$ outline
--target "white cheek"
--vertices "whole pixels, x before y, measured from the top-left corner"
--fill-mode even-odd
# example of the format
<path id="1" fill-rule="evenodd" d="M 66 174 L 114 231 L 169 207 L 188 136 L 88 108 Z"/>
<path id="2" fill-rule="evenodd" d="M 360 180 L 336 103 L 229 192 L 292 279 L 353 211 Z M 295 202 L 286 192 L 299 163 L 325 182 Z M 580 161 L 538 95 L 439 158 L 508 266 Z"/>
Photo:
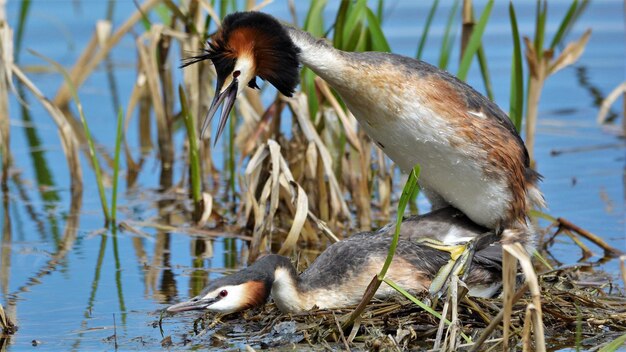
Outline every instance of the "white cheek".
<path id="1" fill-rule="evenodd" d="M 225 290 L 229 293 L 227 296 L 222 298 L 213 304 L 207 307 L 208 310 L 216 312 L 225 314 L 235 312 L 242 309 L 245 303 L 244 299 L 244 292 L 242 286 L 231 286 L 227 287 L 221 288 L 218 290 Z"/>
<path id="2" fill-rule="evenodd" d="M 237 300 L 230 298 L 226 297 L 211 305 L 207 307 L 208 310 L 220 313 L 231 313 L 237 311 L 240 306 L 237 301 Z"/>

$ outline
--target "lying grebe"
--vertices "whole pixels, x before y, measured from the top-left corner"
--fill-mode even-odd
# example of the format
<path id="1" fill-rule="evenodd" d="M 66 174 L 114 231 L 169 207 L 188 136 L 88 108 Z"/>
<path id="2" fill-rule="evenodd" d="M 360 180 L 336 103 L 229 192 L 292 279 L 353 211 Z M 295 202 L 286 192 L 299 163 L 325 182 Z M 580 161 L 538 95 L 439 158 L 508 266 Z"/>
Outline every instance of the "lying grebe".
<path id="1" fill-rule="evenodd" d="M 167 308 L 168 313 L 192 310 L 207 310 L 225 314 L 240 311 L 264 304 L 270 295 L 280 310 L 284 312 L 300 312 L 314 308 L 336 308 L 355 304 L 359 302 L 372 278 L 380 271 L 386 258 L 395 226 L 389 225 L 375 232 L 359 233 L 329 246 L 299 277 L 289 258 L 272 254 L 261 258 L 248 267 L 233 274 L 212 281 L 198 296 Z M 451 244 L 450 239 L 463 238 L 469 239 L 490 231 L 477 225 L 456 209 L 448 207 L 420 216 L 409 217 L 402 222 L 400 237 L 395 256 L 387 274 L 389 278 L 408 291 L 416 293 L 428 290 L 432 280 L 438 272 L 450 259 L 450 254 L 419 242 L 425 239 L 433 239 L 444 244 Z M 482 248 L 477 248 L 465 282 L 470 288 L 470 294 L 480 296 L 491 296 L 497 292 L 501 285 L 502 247 L 498 243 Z M 375 297 L 383 299 L 397 293 L 390 287 L 382 284 Z"/>

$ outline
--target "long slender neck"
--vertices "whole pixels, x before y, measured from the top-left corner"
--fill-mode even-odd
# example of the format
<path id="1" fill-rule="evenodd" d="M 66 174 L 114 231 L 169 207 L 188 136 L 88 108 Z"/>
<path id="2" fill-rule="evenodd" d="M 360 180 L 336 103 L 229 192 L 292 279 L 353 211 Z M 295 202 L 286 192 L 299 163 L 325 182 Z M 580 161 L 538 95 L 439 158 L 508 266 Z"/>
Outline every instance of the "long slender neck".
<path id="1" fill-rule="evenodd" d="M 345 62 L 340 50 L 333 47 L 326 40 L 315 38 L 309 33 L 293 27 L 286 26 L 287 31 L 295 46 L 301 50 L 300 59 L 303 64 L 310 68 L 319 76 L 331 83 L 337 80 L 343 73 Z"/>
<path id="2" fill-rule="evenodd" d="M 305 296 L 301 291 L 296 271 L 293 267 L 287 268 L 278 266 L 274 272 L 274 283 L 272 286 L 272 297 L 280 310 L 286 313 L 297 313 L 309 309 Z"/>

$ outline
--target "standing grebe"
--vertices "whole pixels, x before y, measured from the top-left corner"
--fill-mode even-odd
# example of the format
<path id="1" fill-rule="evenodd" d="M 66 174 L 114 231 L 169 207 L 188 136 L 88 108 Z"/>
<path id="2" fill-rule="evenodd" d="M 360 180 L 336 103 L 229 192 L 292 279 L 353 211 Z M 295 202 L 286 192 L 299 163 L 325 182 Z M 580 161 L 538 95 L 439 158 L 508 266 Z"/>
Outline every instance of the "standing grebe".
<path id="1" fill-rule="evenodd" d="M 280 310 L 284 312 L 299 312 L 309 310 L 314 307 L 323 308 L 335 308 L 355 304 L 359 302 L 372 278 L 379 272 L 386 258 L 394 229 L 392 224 L 377 231 L 356 234 L 344 240 L 331 245 L 299 276 L 288 258 L 276 255 L 267 255 L 246 268 L 231 275 L 214 280 L 197 297 L 168 307 L 167 312 L 178 312 L 190 310 L 208 310 L 226 314 L 258 306 L 266 302 L 270 294 Z M 447 243 L 450 236 L 472 238 L 484 233 L 489 230 L 475 224 L 459 211 L 449 207 L 425 215 L 410 217 L 403 221 L 397 250 L 387 276 L 405 289 L 414 292 L 426 291 L 437 273 L 450 259 L 449 254 L 420 243 L 421 239 L 428 238 Z M 492 296 L 500 287 L 501 279 L 502 247 L 498 244 L 477 249 L 465 281 L 470 289 L 470 294 L 481 296 Z M 378 289 L 375 297 L 383 299 L 397 293 L 391 287 L 384 285 Z"/>
<path id="2" fill-rule="evenodd" d="M 521 238 L 508 239 L 530 244 L 534 232 L 527 220 L 528 210 L 533 206 L 544 206 L 543 196 L 536 186 L 540 176 L 529 167 L 529 157 L 524 144 L 507 115 L 494 103 L 454 76 L 427 63 L 399 55 L 377 52 L 345 52 L 334 48 L 324 40 L 320 40 L 301 30 L 283 25 L 270 15 L 257 12 L 237 12 L 224 17 L 221 28 L 209 42 L 205 53 L 188 59 L 183 66 L 209 59 L 213 62 L 217 73 L 216 93 L 202 127 L 202 135 L 219 107 L 223 104 L 216 140 L 222 132 L 237 95 L 246 87 L 257 88 L 256 77 L 267 80 L 286 96 L 292 96 L 299 81 L 299 63 L 306 65 L 335 89 L 367 133 L 388 156 L 404 171 L 409 171 L 417 164 L 421 165 L 420 185 L 430 200 L 434 210 L 450 205 L 460 210 L 476 223 L 500 233 L 505 228 L 521 229 Z"/>

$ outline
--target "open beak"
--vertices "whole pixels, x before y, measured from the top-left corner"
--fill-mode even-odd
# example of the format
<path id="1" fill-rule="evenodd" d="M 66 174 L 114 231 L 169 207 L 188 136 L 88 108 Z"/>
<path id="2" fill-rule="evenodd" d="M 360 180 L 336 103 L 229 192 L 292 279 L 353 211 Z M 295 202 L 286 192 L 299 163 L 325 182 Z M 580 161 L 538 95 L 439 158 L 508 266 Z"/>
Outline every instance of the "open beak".
<path id="1" fill-rule="evenodd" d="M 198 296 L 191 299 L 190 300 L 178 303 L 168 307 L 166 311 L 170 313 L 174 313 L 193 310 L 201 310 L 205 309 L 216 301 L 216 298 L 208 299 L 204 299 Z"/>
<path id="2" fill-rule="evenodd" d="M 216 94 L 209 108 L 207 115 L 204 120 L 202 125 L 200 137 L 203 137 L 209 125 L 220 106 L 223 104 L 218 130 L 214 140 L 214 146 L 224 129 L 230 113 L 234 105 L 234 104 L 238 90 L 238 83 L 237 79 L 233 79 L 229 86 L 222 92 Z M 215 92 L 220 92 L 222 83 L 219 81 Z"/>

